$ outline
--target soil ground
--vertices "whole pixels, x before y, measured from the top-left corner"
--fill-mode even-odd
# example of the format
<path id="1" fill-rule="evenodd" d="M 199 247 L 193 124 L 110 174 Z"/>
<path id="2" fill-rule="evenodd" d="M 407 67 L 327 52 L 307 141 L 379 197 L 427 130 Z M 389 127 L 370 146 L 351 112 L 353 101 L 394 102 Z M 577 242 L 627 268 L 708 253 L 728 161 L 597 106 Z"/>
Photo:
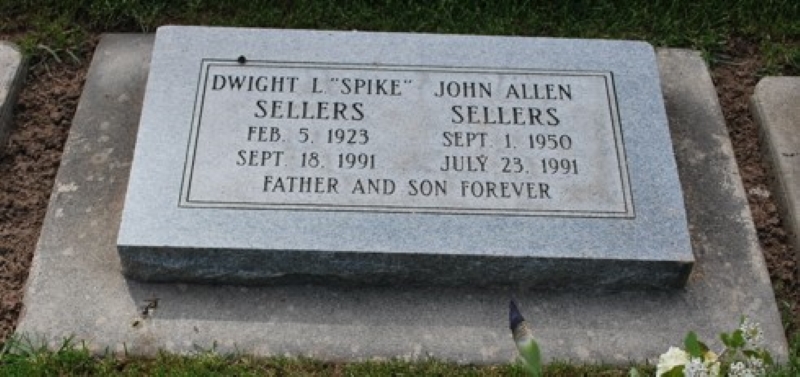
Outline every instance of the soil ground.
<path id="1" fill-rule="evenodd" d="M 96 39 L 94 37 L 81 53 L 75 54 L 81 61 L 77 62 L 68 56 L 60 62 L 52 58 L 32 62 L 25 84 L 15 109 L 14 123 L 15 127 L 9 139 L 5 154 L 0 159 L 0 298 L 0 345 L 12 334 L 22 307 L 23 290 L 47 207 L 53 183 L 59 166 L 61 154 L 77 106 Z M 768 266 L 788 338 L 800 333 L 800 285 L 794 252 L 790 248 L 769 184 L 769 171 L 759 148 L 759 131 L 749 111 L 749 101 L 763 66 L 756 43 L 741 39 L 733 39 L 717 57 L 712 73 L 729 131 L 759 237 Z"/>

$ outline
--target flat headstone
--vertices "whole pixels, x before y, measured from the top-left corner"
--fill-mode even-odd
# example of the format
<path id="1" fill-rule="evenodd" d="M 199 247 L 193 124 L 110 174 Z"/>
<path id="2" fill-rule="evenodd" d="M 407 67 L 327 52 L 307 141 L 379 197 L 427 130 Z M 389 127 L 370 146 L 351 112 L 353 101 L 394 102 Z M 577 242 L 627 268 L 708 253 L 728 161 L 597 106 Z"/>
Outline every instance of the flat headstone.
<path id="1" fill-rule="evenodd" d="M 17 96 L 24 80 L 26 63 L 26 60 L 17 46 L 9 42 L 4 41 L 0 41 L 0 155 L 2 155 L 9 135 L 11 130 L 13 109 L 16 103 Z"/>
<path id="2" fill-rule="evenodd" d="M 322 281 L 472 285 L 511 284 L 542 287 L 683 287 L 694 262 L 652 46 L 641 42 L 376 33 L 176 27 L 162 27 L 157 34 L 118 244 L 125 275 L 142 280 L 218 283 L 255 283 Z"/>
<path id="3" fill-rule="evenodd" d="M 700 53 L 683 50 L 659 50 L 658 57 L 665 101 L 686 201 L 692 243 L 697 253 L 695 272 L 684 289 L 672 291 L 595 292 L 575 291 L 562 292 L 456 287 L 345 287 L 322 285 L 294 285 L 253 287 L 140 282 L 123 277 L 116 242 L 153 41 L 152 35 L 105 35 L 97 47 L 70 133 L 34 258 L 24 298 L 24 310 L 16 332 L 45 341 L 56 350 L 69 335 L 101 354 L 108 351 L 129 355 L 155 355 L 161 350 L 188 354 L 200 349 L 268 355 L 308 356 L 324 360 L 365 360 L 383 358 L 422 360 L 432 357 L 464 363 L 506 363 L 517 355 L 507 324 L 508 297 L 515 296 L 532 324 L 546 359 L 627 364 L 631 361 L 654 360 L 671 346 L 680 346 L 687 331 L 693 330 L 715 350 L 720 350 L 718 333 L 735 329 L 742 314 L 762 323 L 767 347 L 781 360 L 786 360 L 787 347 L 773 292 L 712 81 Z M 158 297 L 158 309 L 143 317 L 143 308 Z"/>
<path id="4" fill-rule="evenodd" d="M 800 263 L 800 77 L 765 77 L 758 83 L 751 101 L 751 108 L 756 120 L 761 127 L 762 137 L 762 146 L 768 159 L 773 167 L 773 191 L 780 204 L 782 214 L 787 230 L 790 234 L 790 240 L 797 254 L 797 259 Z"/>

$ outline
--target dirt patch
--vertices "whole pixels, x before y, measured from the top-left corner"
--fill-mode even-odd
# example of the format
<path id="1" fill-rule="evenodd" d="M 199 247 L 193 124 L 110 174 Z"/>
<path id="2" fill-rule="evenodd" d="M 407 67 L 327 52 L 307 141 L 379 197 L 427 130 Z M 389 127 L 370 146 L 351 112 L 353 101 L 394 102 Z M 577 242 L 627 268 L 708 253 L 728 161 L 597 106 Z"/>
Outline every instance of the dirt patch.
<path id="1" fill-rule="evenodd" d="M 739 38 L 735 38 L 730 41 L 725 53 L 717 58 L 721 60 L 715 65 L 712 74 L 731 139 L 758 235 L 784 320 L 787 336 L 796 333 L 800 325 L 800 288 L 796 260 L 787 238 L 770 185 L 770 170 L 761 152 L 759 129 L 750 112 L 749 101 L 760 78 L 759 71 L 763 66 L 756 43 Z"/>
<path id="2" fill-rule="evenodd" d="M 5 156 L 0 159 L 0 275 L 0 344 L 12 333 L 20 312 L 23 290 L 64 145 L 84 80 L 94 43 L 82 55 L 82 64 L 41 62 L 31 68 L 16 108 L 15 121 L 16 128 L 11 135 Z M 722 54 L 717 56 L 718 62 L 712 72 L 757 229 L 789 337 L 800 329 L 800 286 L 793 252 L 787 244 L 787 239 L 769 184 L 768 170 L 760 152 L 758 129 L 750 114 L 748 101 L 759 78 L 758 74 L 762 64 L 756 44 L 744 39 L 733 39 Z"/>
<path id="3" fill-rule="evenodd" d="M 83 64 L 72 64 L 52 62 L 34 64 L 30 69 L 15 109 L 14 124 L 15 128 L 10 136 L 5 153 L 0 159 L 0 296 L 0 343 L 12 333 L 22 307 L 23 290 L 48 203 L 52 186 L 59 166 L 62 151 L 80 95 L 88 65 L 88 56 L 84 56 Z"/>

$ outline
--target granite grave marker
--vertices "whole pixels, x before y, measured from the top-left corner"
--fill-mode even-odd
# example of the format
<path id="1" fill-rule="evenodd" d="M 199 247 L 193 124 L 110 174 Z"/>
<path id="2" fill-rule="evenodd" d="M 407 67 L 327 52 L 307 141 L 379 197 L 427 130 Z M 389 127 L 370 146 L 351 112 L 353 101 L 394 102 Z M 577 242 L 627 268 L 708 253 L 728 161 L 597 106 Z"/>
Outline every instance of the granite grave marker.
<path id="1" fill-rule="evenodd" d="M 118 242 L 125 275 L 142 280 L 248 284 L 280 282 L 345 281 L 362 283 L 507 284 L 542 287 L 678 287 L 684 284 L 694 263 L 652 47 L 642 42 L 189 27 L 164 27 L 158 30 Z"/>

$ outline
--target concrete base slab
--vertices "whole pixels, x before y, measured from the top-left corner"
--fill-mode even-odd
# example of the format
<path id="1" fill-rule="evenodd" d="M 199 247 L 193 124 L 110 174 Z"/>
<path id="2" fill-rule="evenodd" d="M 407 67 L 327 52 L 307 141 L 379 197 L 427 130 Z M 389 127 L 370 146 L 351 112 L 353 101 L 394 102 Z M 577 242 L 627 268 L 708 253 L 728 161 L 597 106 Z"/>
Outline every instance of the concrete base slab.
<path id="1" fill-rule="evenodd" d="M 762 148 L 773 169 L 773 191 L 780 204 L 782 215 L 799 263 L 800 261 L 800 77 L 765 77 L 758 83 L 751 101 L 751 110 L 760 126 L 762 137 Z"/>
<path id="2" fill-rule="evenodd" d="M 17 46 L 8 42 L 0 41 L 0 155 L 2 155 L 11 129 L 11 125 L 13 109 L 16 103 L 16 98 L 24 80 L 26 68 L 26 60 Z"/>
<path id="3" fill-rule="evenodd" d="M 680 345 L 687 331 L 694 330 L 718 349 L 718 333 L 735 329 L 742 314 L 762 323 L 767 345 L 779 359 L 787 359 L 787 346 L 773 294 L 713 85 L 700 55 L 694 51 L 662 50 L 659 54 L 663 85 L 698 265 L 685 289 L 671 292 L 551 292 L 448 288 L 292 286 L 250 287 L 144 283 L 123 279 L 115 245 L 153 37 L 136 35 L 106 35 L 98 46 L 68 141 L 28 283 L 23 316 L 16 333 L 42 337 L 56 347 L 65 336 L 73 336 L 99 351 L 112 350 L 151 355 L 160 350 L 187 352 L 216 345 L 219 352 L 240 351 L 261 355 L 300 355 L 329 360 L 358 360 L 382 358 L 421 359 L 431 357 L 465 363 L 502 363 L 514 360 L 516 353 L 507 325 L 507 304 L 513 295 L 532 324 L 547 359 L 620 363 L 655 359 L 671 345 Z M 143 309 L 152 299 L 159 299 L 157 309 L 143 316 Z"/>

